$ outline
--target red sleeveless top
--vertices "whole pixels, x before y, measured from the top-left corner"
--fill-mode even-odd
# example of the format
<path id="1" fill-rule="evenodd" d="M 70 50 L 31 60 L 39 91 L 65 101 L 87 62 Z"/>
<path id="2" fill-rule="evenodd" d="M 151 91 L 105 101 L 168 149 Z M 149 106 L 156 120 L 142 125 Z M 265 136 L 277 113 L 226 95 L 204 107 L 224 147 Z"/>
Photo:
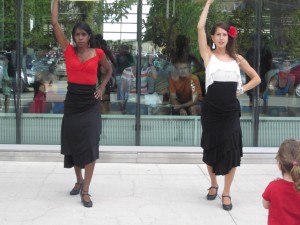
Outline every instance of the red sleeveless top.
<path id="1" fill-rule="evenodd" d="M 97 76 L 98 64 L 104 55 L 103 49 L 95 48 L 96 55 L 93 57 L 89 59 L 84 62 L 81 62 L 77 55 L 76 56 L 75 50 L 71 44 L 69 44 L 64 53 L 64 54 L 66 65 L 67 78 L 68 82 L 79 84 L 95 85 L 97 81 Z"/>

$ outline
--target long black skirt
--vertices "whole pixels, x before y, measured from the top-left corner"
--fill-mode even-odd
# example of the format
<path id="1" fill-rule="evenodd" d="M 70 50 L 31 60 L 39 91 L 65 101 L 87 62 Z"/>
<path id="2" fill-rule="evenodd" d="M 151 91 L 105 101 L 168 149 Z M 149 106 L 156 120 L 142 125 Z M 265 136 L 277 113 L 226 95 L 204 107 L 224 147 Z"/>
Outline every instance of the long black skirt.
<path id="1" fill-rule="evenodd" d="M 203 162 L 212 167 L 213 171 L 216 175 L 226 175 L 234 167 L 240 166 L 241 157 L 243 156 L 242 147 L 243 147 L 242 140 L 242 133 L 240 125 L 240 105 L 236 96 L 237 82 L 215 82 L 209 86 L 207 93 L 202 104 L 201 113 L 201 122 L 203 130 L 201 140 L 201 146 L 203 149 Z"/>
<path id="2" fill-rule="evenodd" d="M 95 85 L 83 85 L 71 83 L 68 83 L 68 89 L 64 103 L 64 112 L 61 130 L 61 152 L 64 156 L 64 168 L 70 168 L 76 166 L 83 168 L 88 164 L 99 158 L 99 145 L 101 129 L 100 101 L 94 98 L 94 93 L 96 89 Z"/>

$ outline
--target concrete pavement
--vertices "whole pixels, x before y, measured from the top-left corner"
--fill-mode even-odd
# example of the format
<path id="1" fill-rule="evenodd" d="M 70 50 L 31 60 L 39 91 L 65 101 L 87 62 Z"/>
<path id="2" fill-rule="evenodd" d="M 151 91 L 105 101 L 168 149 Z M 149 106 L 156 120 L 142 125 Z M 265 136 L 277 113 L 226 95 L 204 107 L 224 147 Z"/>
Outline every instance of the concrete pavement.
<path id="1" fill-rule="evenodd" d="M 0 225 L 117 225 L 246 225 L 260 225 L 267 224 L 267 218 L 268 212 L 262 206 L 261 194 L 268 183 L 277 177 L 281 176 L 276 164 L 244 164 L 238 168 L 232 188 L 232 195 L 233 210 L 229 212 L 222 210 L 221 197 L 223 185 L 223 176 L 218 177 L 220 187 L 217 199 L 213 201 L 206 201 L 207 189 L 210 185 L 205 164 L 147 164 L 125 163 L 97 163 L 90 191 L 94 205 L 91 209 L 82 206 L 79 196 L 70 196 L 69 191 L 73 187 L 75 180 L 72 169 L 63 169 L 63 162 L 42 162 L 0 161 Z"/>

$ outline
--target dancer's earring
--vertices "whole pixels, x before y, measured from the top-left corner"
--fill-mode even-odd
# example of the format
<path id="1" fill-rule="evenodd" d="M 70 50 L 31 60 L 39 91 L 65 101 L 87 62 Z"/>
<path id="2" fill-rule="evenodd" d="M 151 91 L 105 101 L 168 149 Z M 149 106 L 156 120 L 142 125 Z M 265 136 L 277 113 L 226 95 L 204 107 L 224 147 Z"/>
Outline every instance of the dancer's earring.
<path id="1" fill-rule="evenodd" d="M 213 50 L 216 49 L 215 42 L 214 44 L 213 42 L 212 47 Z"/>

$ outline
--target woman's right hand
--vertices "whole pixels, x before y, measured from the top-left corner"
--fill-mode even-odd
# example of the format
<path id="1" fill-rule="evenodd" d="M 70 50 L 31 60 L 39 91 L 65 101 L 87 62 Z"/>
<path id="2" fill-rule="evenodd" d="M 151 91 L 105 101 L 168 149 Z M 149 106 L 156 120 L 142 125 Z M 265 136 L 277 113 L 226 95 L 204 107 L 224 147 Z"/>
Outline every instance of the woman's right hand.
<path id="1" fill-rule="evenodd" d="M 213 0 L 207 0 L 208 5 L 209 4 L 211 4 L 215 1 Z"/>

